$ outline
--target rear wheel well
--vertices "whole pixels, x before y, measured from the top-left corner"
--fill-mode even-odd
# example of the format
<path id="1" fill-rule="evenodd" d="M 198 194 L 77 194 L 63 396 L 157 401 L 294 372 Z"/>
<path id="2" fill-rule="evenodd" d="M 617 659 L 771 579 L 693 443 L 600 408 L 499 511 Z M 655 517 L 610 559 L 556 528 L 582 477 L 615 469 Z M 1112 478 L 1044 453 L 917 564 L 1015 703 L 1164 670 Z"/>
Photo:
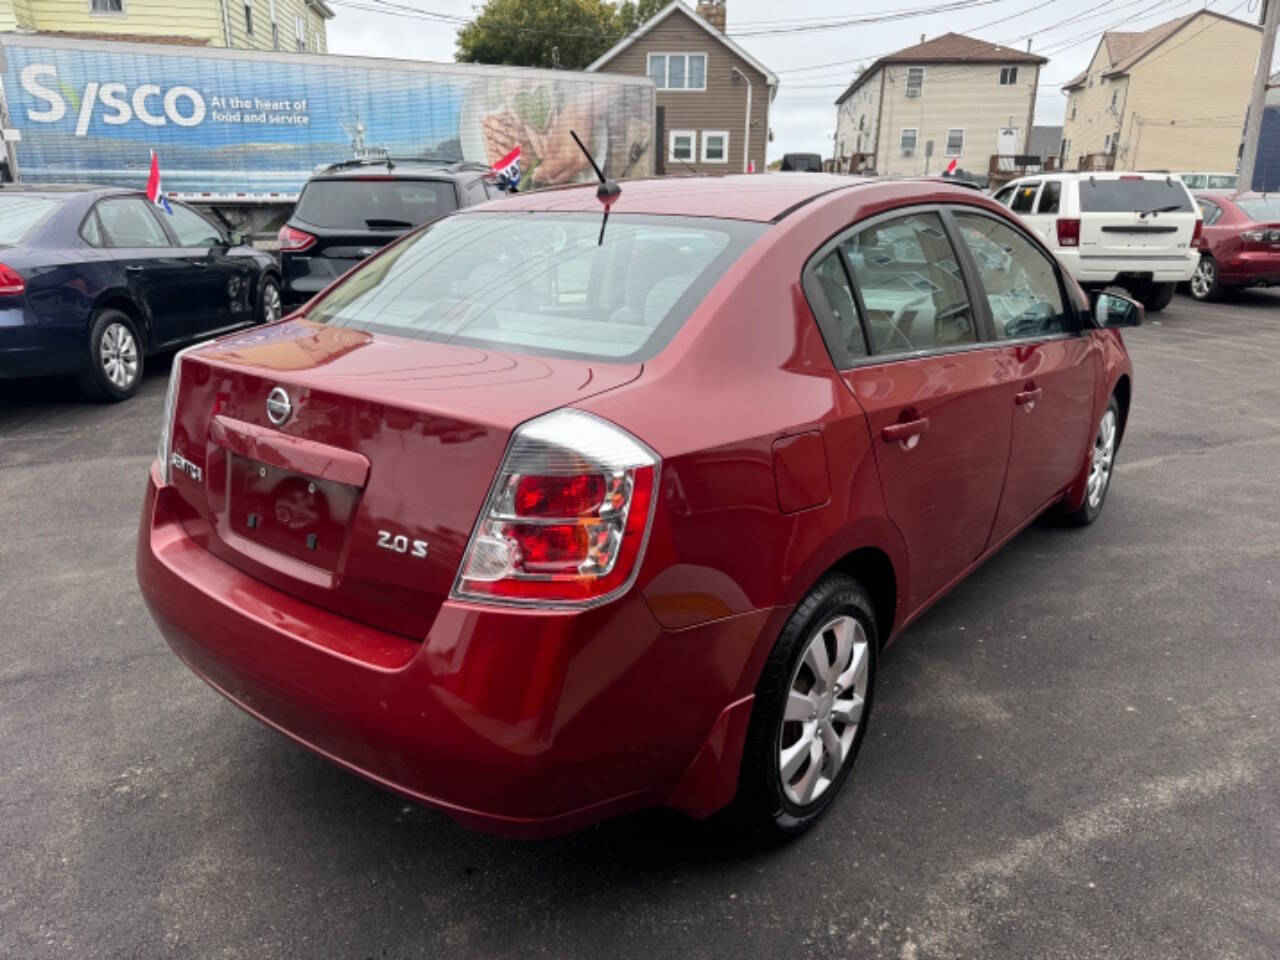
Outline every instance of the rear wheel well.
<path id="1" fill-rule="evenodd" d="M 149 352 L 151 336 L 145 320 L 135 302 L 126 296 L 115 294 L 107 297 L 97 304 L 93 312 L 93 316 L 105 309 L 113 309 L 125 314 L 134 324 L 142 345 Z"/>
<path id="2" fill-rule="evenodd" d="M 869 595 L 876 618 L 876 624 L 879 635 L 879 644 L 882 648 L 894 626 L 897 596 L 896 578 L 892 563 L 884 552 L 876 548 L 866 547 L 853 551 L 842 558 L 830 569 L 850 575 L 863 586 Z"/>

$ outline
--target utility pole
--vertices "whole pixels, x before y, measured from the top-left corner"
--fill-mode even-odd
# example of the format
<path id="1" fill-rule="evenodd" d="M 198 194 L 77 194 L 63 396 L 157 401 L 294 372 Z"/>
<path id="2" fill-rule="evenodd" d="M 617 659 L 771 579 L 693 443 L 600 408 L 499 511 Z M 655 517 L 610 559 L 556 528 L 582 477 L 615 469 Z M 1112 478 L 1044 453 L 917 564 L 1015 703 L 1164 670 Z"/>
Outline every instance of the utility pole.
<path id="1" fill-rule="evenodd" d="M 1280 0 L 1264 0 L 1262 41 L 1247 119 L 1239 179 L 1239 189 L 1251 191 L 1265 107 L 1265 101 L 1277 36 L 1277 28 L 1280 24 Z"/>

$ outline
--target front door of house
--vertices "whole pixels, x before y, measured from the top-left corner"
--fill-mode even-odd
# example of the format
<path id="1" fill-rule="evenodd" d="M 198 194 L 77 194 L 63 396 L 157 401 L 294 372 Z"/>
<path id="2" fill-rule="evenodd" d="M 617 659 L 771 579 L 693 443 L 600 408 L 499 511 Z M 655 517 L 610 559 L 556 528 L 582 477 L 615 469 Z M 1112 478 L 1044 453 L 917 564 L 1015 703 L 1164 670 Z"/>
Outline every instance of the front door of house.
<path id="1" fill-rule="evenodd" d="M 1015 127 L 1003 127 L 998 131 L 997 148 L 998 155 L 1013 155 L 1017 153 L 1018 149 L 1019 137 L 1020 129 Z"/>

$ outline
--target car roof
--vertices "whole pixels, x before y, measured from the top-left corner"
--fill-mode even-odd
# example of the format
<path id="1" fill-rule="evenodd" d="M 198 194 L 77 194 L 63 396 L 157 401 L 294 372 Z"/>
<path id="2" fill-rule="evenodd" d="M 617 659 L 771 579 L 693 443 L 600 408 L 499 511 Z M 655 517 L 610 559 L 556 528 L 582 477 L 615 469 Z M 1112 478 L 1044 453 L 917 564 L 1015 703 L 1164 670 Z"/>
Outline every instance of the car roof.
<path id="1" fill-rule="evenodd" d="M 311 179 L 357 179 L 373 175 L 394 178 L 399 177 L 419 179 L 458 180 L 493 174 L 490 167 L 476 162 L 422 159 L 416 158 L 387 158 L 374 160 L 349 160 L 329 165 L 315 174 Z"/>
<path id="2" fill-rule="evenodd" d="M 69 196 L 94 194 L 107 195 L 114 193 L 136 193 L 141 191 L 115 187 L 106 187 L 98 185 L 72 184 L 8 184 L 0 185 L 0 195 L 18 193 L 29 196 L 42 196 L 59 199 L 65 199 Z"/>
<path id="3" fill-rule="evenodd" d="M 792 210 L 830 192 L 878 182 L 869 178 L 813 173 L 768 174 L 714 176 L 680 176 L 620 181 L 621 193 L 611 206 L 611 212 L 677 216 L 695 216 L 765 222 L 776 221 Z M 516 194 L 484 204 L 482 211 L 507 210 L 562 212 L 600 212 L 601 204 L 596 195 L 597 184 L 587 183 Z"/>

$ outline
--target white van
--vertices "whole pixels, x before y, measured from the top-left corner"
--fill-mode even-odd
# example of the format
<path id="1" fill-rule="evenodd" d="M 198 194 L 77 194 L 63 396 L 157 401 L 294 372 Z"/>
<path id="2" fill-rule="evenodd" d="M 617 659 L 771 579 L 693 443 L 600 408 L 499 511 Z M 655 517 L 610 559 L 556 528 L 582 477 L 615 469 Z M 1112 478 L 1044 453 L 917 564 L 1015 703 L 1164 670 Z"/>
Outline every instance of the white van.
<path id="1" fill-rule="evenodd" d="M 1237 191 L 1238 185 L 1238 175 L 1230 173 L 1194 172 L 1184 172 L 1173 174 L 1182 180 L 1189 189 L 1211 192 L 1233 193 Z"/>
<path id="2" fill-rule="evenodd" d="M 1017 213 L 1046 243 L 1083 287 L 1101 287 L 1115 283 L 1126 289 L 1151 312 L 1161 310 L 1171 301 L 1176 284 L 1190 280 L 1199 260 L 1198 244 L 1202 225 L 1199 209 L 1182 181 L 1170 174 L 1100 172 L 1092 173 L 1054 173 L 1017 179 L 995 193 L 995 199 Z"/>

